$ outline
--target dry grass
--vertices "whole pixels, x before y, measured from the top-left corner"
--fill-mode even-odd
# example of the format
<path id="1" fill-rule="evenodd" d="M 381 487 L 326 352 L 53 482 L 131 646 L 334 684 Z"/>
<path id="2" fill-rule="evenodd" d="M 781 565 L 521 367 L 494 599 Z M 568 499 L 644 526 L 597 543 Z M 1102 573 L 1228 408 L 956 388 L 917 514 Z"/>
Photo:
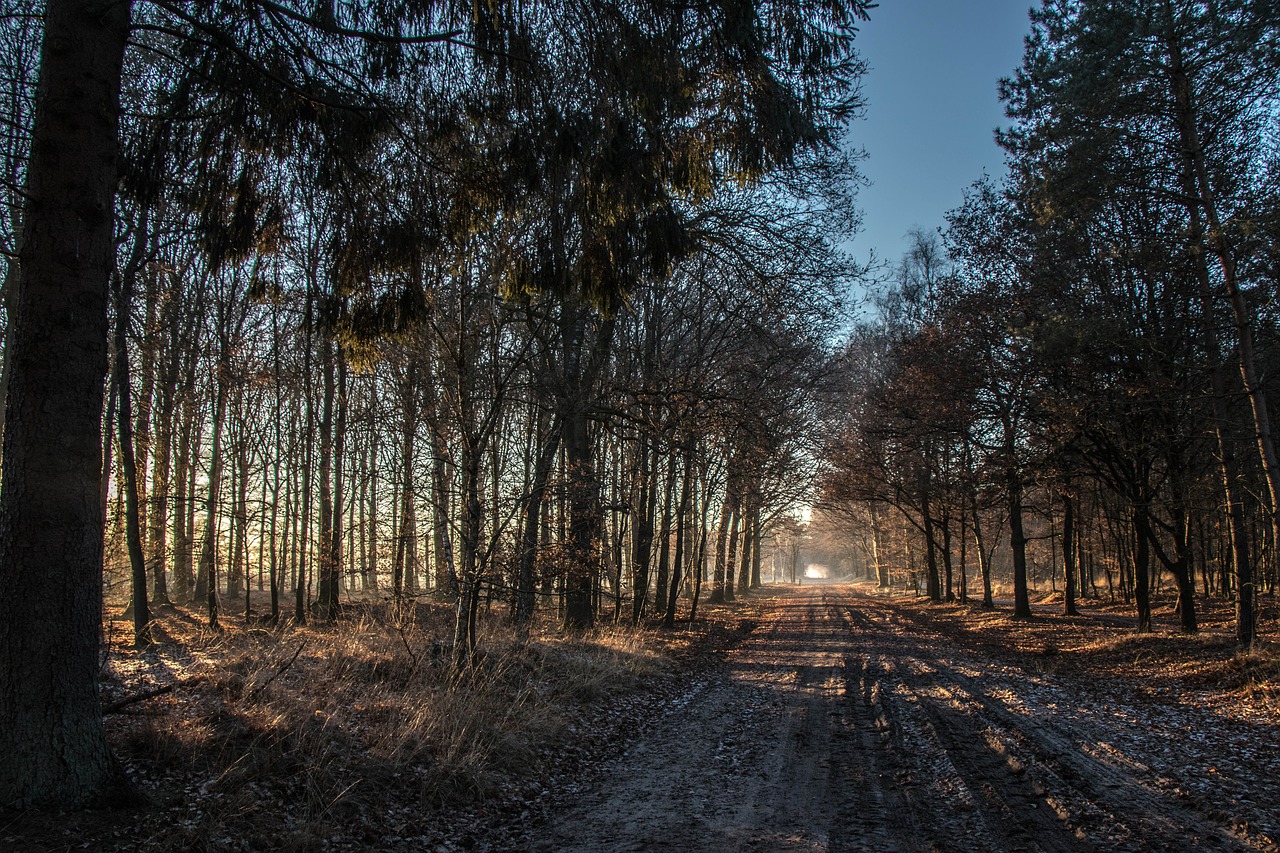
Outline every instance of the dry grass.
<path id="1" fill-rule="evenodd" d="M 633 692 L 662 674 L 670 659 L 653 645 L 651 633 L 608 627 L 580 636 L 563 636 L 546 625 L 523 639 L 495 618 L 483 624 L 479 653 L 468 666 L 456 667 L 439 643 L 452 633 L 450 609 L 423 603 L 407 610 L 374 604 L 351 610 L 338 625 L 267 629 L 240 626 L 210 633 L 184 610 L 165 614 L 162 627 L 171 642 L 143 655 L 117 650 L 108 666 L 109 698 L 140 691 L 156 683 L 200 675 L 204 678 L 108 718 L 116 749 L 142 787 L 175 818 L 141 849 L 220 849 L 208 839 L 242 839 L 254 849 L 310 849 L 317 838 L 333 837 L 334 827 L 395 827 L 397 808 L 420 813 L 482 800 L 547 769 L 563 745 L 572 742 L 589 704 Z"/>
<path id="2" fill-rule="evenodd" d="M 1280 704 L 1280 647 L 1272 642 L 1258 644 L 1250 651 L 1237 651 L 1229 657 L 1216 661 L 1204 668 L 1198 679 L 1210 685 L 1237 692 L 1252 699 L 1260 699 Z"/>

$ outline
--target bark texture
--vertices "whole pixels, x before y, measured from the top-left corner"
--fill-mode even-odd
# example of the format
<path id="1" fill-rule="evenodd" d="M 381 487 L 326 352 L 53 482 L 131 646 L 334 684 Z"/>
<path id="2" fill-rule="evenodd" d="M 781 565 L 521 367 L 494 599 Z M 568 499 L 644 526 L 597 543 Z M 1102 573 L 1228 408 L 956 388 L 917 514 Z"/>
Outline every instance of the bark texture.
<path id="1" fill-rule="evenodd" d="M 97 688 L 103 534 L 101 421 L 108 334 L 107 312 L 108 282 L 114 264 L 113 203 L 117 164 L 120 76 L 130 19 L 129 3 L 109 0 L 49 0 L 45 12 L 45 30 L 27 189 L 27 207 L 17 284 L 3 453 L 4 484 L 0 494 L 0 610 L 0 804 L 25 807 L 82 805 L 119 797 L 126 786 L 104 740 Z"/>

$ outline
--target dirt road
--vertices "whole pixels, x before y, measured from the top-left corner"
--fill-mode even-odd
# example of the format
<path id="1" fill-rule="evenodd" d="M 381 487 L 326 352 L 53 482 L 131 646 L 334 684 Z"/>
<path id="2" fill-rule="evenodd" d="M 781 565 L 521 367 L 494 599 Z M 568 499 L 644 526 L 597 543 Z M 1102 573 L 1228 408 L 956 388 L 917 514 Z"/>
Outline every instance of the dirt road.
<path id="1" fill-rule="evenodd" d="M 777 591 L 758 630 L 673 702 L 625 754 L 564 797 L 535 837 L 541 851 L 593 851 L 1082 850 L 1222 850 L 1275 849 L 1265 834 L 1275 830 L 1240 819 L 1238 810 L 1181 784 L 1147 754 L 1169 739 L 1115 696 L 1116 687 L 1030 672 L 939 637 L 908 611 L 867 589 L 832 586 Z M 1186 762 L 1210 761 L 1187 736 Z M 1149 741 L 1131 734 L 1147 730 Z"/>

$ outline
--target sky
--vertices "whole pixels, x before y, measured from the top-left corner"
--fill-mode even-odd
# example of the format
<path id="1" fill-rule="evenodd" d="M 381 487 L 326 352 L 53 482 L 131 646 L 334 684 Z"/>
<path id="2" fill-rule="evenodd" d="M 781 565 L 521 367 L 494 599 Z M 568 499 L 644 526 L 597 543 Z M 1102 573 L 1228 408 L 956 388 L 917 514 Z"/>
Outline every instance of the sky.
<path id="1" fill-rule="evenodd" d="M 905 251 L 907 230 L 917 226 L 929 231 L 945 224 L 945 212 L 961 204 L 964 190 L 986 172 L 996 178 L 1004 173 L 1003 155 L 992 139 L 995 127 L 1008 125 L 997 97 L 997 80 L 1012 73 L 1021 62 L 1024 35 L 1029 31 L 1027 12 L 1033 0 L 880 0 L 854 42 L 871 69 L 862 82 L 866 117 L 852 123 L 849 138 L 853 147 L 863 147 L 868 155 L 860 169 L 872 184 L 859 192 L 858 205 L 864 212 L 863 230 L 851 244 L 856 256 L 864 261 L 872 248 L 880 259 L 896 263 Z"/>

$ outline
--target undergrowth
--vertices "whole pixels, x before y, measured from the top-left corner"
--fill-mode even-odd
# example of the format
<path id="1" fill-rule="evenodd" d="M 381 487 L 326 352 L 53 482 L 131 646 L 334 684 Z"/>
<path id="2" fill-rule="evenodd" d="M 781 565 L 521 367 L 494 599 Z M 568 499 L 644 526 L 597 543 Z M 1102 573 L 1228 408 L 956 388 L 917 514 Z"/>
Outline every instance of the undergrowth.
<path id="1" fill-rule="evenodd" d="M 1269 643 L 1259 643 L 1249 651 L 1239 650 L 1205 673 L 1205 679 L 1211 681 L 1225 689 L 1237 691 L 1251 697 L 1264 698 L 1274 701 L 1280 701 L 1280 649 Z"/>
<path id="2" fill-rule="evenodd" d="M 652 648 L 644 631 L 609 627 L 572 637 L 546 627 L 523 638 L 497 620 L 485 624 L 480 647 L 471 662 L 458 666 L 440 640 L 452 631 L 447 608 L 419 604 L 415 608 L 368 607 L 352 611 L 336 625 L 206 632 L 188 618 L 167 620 L 166 630 L 175 642 L 142 655 L 120 654 L 114 666 L 121 692 L 141 689 L 128 667 L 138 662 L 191 684 L 162 697 L 142 702 L 109 719 L 119 754 L 140 784 L 160 805 L 183 813 L 166 831 L 163 849 L 200 849 L 221 833 L 263 847 L 306 847 L 334 824 L 359 825 L 362 813 L 383 822 L 397 806 L 407 810 L 435 809 L 482 800 L 518 779 L 535 777 L 572 734 L 586 704 L 635 691 L 664 670 L 666 658 Z M 258 812 L 265 807 L 277 811 L 276 820 L 264 822 Z"/>

